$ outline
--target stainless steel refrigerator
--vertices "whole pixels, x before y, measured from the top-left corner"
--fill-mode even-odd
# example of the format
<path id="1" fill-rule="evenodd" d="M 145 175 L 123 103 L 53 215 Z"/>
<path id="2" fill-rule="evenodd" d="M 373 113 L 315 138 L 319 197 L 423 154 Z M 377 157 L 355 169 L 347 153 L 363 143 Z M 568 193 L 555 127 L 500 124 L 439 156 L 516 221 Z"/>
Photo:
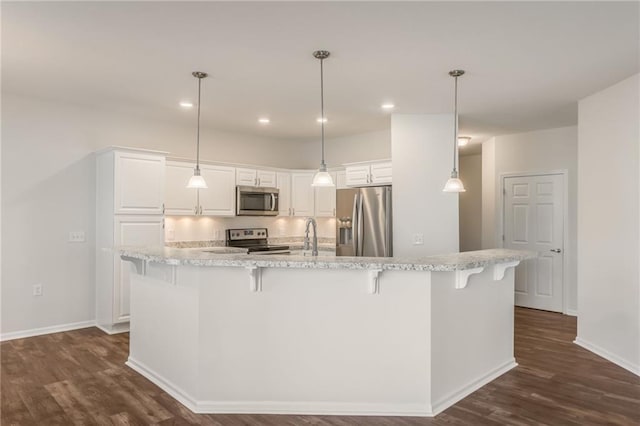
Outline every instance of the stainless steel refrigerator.
<path id="1" fill-rule="evenodd" d="M 393 255 L 392 244 L 392 209 L 391 186 L 344 189 L 337 190 L 336 209 L 337 222 L 336 227 L 336 256 L 389 257 Z"/>

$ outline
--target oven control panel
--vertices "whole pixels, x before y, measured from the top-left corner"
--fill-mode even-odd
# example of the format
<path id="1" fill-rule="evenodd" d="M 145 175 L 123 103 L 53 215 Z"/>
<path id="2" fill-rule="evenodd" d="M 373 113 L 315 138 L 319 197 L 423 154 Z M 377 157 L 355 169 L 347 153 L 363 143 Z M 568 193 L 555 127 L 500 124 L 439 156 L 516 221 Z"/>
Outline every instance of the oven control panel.
<path id="1" fill-rule="evenodd" d="M 248 228 L 244 229 L 226 229 L 226 235 L 227 241 L 251 240 L 258 239 L 264 239 L 268 238 L 268 232 L 267 228 Z"/>

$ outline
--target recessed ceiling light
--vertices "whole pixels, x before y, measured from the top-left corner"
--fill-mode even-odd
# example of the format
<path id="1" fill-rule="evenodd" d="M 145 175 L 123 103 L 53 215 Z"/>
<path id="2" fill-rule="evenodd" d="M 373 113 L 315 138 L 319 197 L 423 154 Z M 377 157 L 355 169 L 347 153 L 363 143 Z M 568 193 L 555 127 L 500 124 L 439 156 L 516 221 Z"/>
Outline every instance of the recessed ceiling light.
<path id="1" fill-rule="evenodd" d="M 268 124 L 270 123 L 270 119 L 268 118 L 259 118 L 258 121 L 260 124 Z"/>
<path id="2" fill-rule="evenodd" d="M 459 137 L 458 138 L 458 145 L 459 147 L 463 147 L 467 145 L 471 139 L 471 137 L 465 136 L 461 136 Z"/>
<path id="3" fill-rule="evenodd" d="M 182 107 L 185 108 L 190 108 L 194 106 L 192 102 L 186 101 L 182 101 L 178 104 Z"/>
<path id="4" fill-rule="evenodd" d="M 322 118 L 324 117 L 320 117 L 315 120 L 319 123 L 323 123 L 323 122 L 325 123 L 329 120 L 326 117 Z"/>
<path id="5" fill-rule="evenodd" d="M 385 110 L 390 110 L 396 107 L 395 106 L 393 103 L 392 103 L 386 103 L 381 105 L 381 108 Z"/>

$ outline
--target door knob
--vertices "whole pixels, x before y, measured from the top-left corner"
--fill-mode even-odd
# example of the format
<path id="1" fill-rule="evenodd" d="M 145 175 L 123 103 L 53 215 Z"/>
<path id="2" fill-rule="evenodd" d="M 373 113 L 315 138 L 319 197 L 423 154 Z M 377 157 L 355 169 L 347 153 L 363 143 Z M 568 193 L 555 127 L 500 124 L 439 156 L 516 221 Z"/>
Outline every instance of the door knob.
<path id="1" fill-rule="evenodd" d="M 563 251 L 560 249 L 552 249 L 549 251 L 556 253 L 560 253 Z"/>

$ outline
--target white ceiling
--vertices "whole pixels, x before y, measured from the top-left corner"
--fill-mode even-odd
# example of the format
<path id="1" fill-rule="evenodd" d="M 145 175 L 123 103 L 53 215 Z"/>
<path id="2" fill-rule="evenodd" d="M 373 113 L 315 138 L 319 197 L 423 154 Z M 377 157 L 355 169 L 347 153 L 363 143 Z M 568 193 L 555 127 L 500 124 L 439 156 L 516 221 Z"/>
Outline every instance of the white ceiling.
<path id="1" fill-rule="evenodd" d="M 461 133 L 474 136 L 475 142 L 492 135 L 576 124 L 577 115 L 576 101 L 639 71 L 639 11 L 637 2 L 615 3 L 570 2 L 530 3 L 517 2 L 425 3 L 308 3 L 116 2 L 2 3 L 2 91 L 147 115 L 188 124 L 194 123 L 196 110 L 180 110 L 177 101 L 196 98 L 197 83 L 190 71 L 208 71 L 211 77 L 203 81 L 202 117 L 206 124 L 223 130 L 302 140 L 317 139 L 319 131 L 319 63 L 310 53 L 318 48 L 332 51 L 325 63 L 327 137 L 334 137 L 389 128 L 389 114 L 381 111 L 380 104 L 392 100 L 398 113 L 439 113 L 452 111 L 453 81 L 447 71 L 460 67 L 468 72 L 460 80 Z M 272 118 L 269 127 L 256 124 L 260 115 Z"/>

